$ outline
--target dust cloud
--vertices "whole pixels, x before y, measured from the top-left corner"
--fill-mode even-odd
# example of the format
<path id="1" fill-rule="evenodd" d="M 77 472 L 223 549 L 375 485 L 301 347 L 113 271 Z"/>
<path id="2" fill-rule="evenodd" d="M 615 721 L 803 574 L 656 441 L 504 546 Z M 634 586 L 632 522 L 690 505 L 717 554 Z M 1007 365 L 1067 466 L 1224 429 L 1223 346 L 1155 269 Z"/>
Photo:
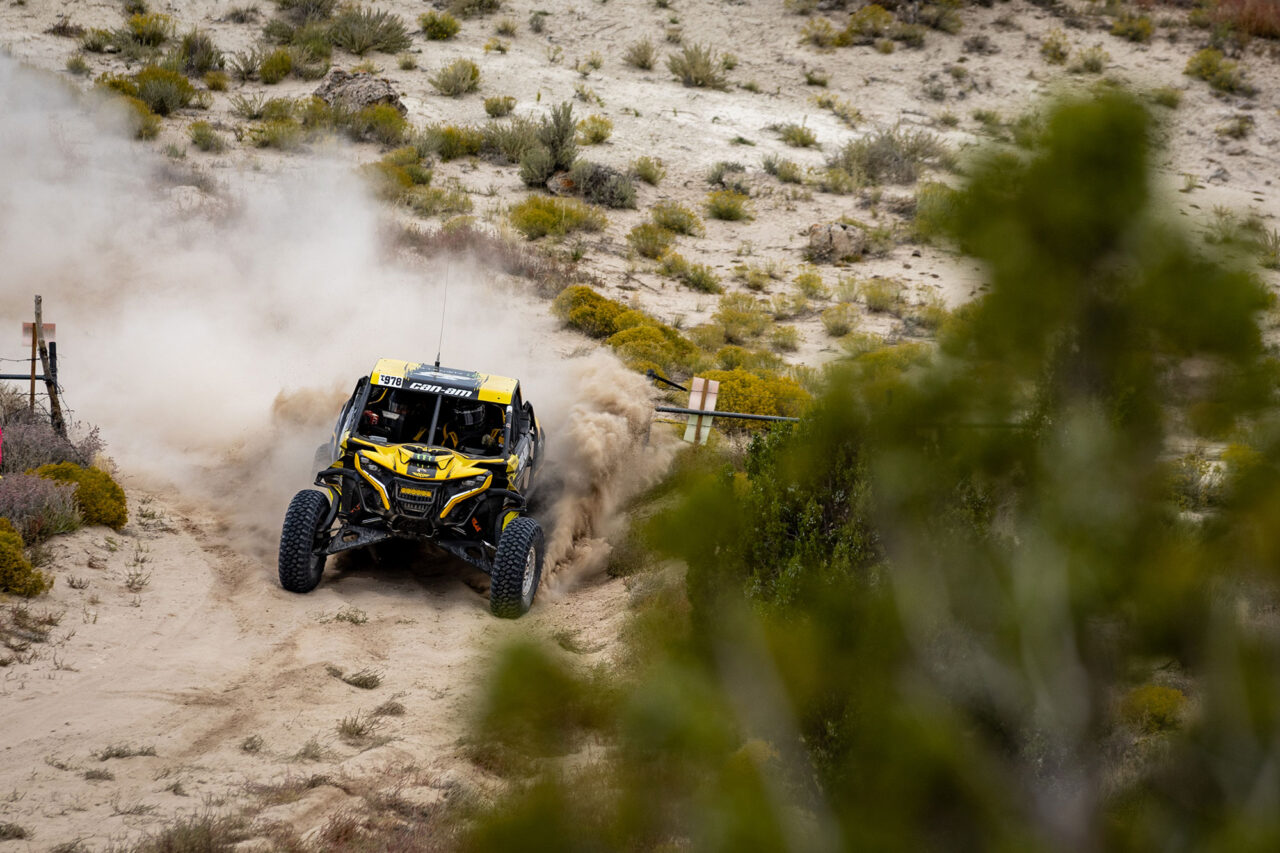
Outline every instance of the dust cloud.
<path id="1" fill-rule="evenodd" d="M 386 214 L 367 194 L 348 161 L 322 156 L 290 158 L 279 168 L 217 166 L 196 152 L 177 164 L 128 139 L 118 105 L 92 98 L 0 54 L 0 309 L 12 322 L 12 347 L 0 347 L 0 356 L 21 357 L 17 322 L 29 318 L 32 294 L 43 294 L 46 322 L 57 322 L 61 382 L 75 417 L 100 426 L 110 453 L 126 474 L 165 484 L 181 495 L 213 500 L 231 523 L 240 548 L 266 561 L 273 555 L 285 506 L 294 492 L 308 485 L 314 449 L 327 437 L 341 401 L 379 356 L 430 361 L 436 352 L 442 310 L 446 313 L 442 363 L 519 377 L 552 441 L 546 465 L 555 470 L 562 489 L 552 501 L 548 542 L 556 583 L 601 566 L 605 538 L 624 500 L 664 465 L 665 453 L 647 448 L 644 438 L 651 402 L 646 384 L 606 353 L 570 359 L 575 342 L 559 331 L 542 301 L 492 279 L 475 259 L 458 258 L 441 268 L 398 253 L 383 239 Z"/>

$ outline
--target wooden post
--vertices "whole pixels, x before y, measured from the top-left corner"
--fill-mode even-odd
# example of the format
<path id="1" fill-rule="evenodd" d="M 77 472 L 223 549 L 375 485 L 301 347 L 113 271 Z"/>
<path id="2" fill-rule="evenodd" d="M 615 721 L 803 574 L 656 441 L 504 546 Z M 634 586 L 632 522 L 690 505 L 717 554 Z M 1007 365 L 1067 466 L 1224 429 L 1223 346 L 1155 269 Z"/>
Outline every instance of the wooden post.
<path id="1" fill-rule="evenodd" d="M 66 438 L 66 427 L 58 397 L 56 380 L 51 371 L 48 347 L 45 340 L 42 319 L 42 299 L 41 295 L 35 295 L 35 319 L 33 333 L 33 339 L 37 341 L 40 360 L 50 401 L 51 425 L 60 436 Z"/>
<path id="2" fill-rule="evenodd" d="M 36 368 L 37 347 L 36 328 L 33 323 L 31 334 L 30 378 L 29 412 L 34 416 L 35 410 L 35 386 L 37 373 Z M 40 297 L 38 295 L 36 298 L 38 305 Z"/>

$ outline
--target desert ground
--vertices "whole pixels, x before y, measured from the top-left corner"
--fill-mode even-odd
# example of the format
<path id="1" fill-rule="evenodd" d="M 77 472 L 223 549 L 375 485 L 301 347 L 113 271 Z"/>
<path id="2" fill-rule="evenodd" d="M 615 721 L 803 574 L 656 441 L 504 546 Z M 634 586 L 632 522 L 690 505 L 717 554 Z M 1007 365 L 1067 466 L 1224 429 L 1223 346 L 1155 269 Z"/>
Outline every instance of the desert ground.
<path id="1" fill-rule="evenodd" d="M 85 28 L 119 28 L 127 17 L 119 1 L 24 0 L 0 6 L 0 305 L 12 330 L 1 357 L 23 358 L 16 330 L 39 292 L 63 356 L 62 380 L 76 420 L 99 426 L 132 513 L 123 531 L 91 527 L 50 541 L 43 561 L 57 581 L 49 595 L 21 605 L 46 620 L 31 654 L 0 671 L 0 819 L 33 830 L 5 850 L 98 849 L 132 843 L 184 813 L 245 809 L 263 829 L 254 849 L 272 849 L 278 838 L 312 839 L 335 813 L 369 807 L 390 792 L 423 809 L 445 797 L 486 792 L 496 783 L 467 758 L 469 702 L 488 653 L 514 636 L 555 637 L 585 663 L 609 663 L 627 607 L 628 582 L 601 573 L 626 499 L 659 476 L 673 444 L 668 430 L 648 424 L 657 392 L 598 343 L 561 325 L 536 282 L 501 270 L 484 254 L 424 258 L 386 238 L 405 225 L 436 234 L 448 216 L 423 217 L 376 199 L 357 171 L 394 147 L 323 138 L 289 151 L 255 146 L 233 97 L 304 98 L 320 80 L 239 81 L 164 119 L 156 139 L 131 140 L 119 106 L 93 89 L 94 78 L 138 70 L 121 55 L 79 51 L 79 40 L 48 32 L 61 20 Z M 627 235 L 659 201 L 701 209 L 715 163 L 742 163 L 753 219 L 705 222 L 705 234 L 677 238 L 680 254 L 715 271 L 726 291 L 767 298 L 795 294 L 811 226 L 847 219 L 884 227 L 894 236 L 885 250 L 851 264 L 816 264 L 822 291 L 785 323 L 798 333 L 783 369 L 816 368 L 846 352 L 821 321 L 846 280 L 892 279 L 904 284 L 902 312 L 874 311 L 851 296 L 861 330 L 887 339 L 929 336 L 903 318 L 933 300 L 954 308 L 981 291 L 983 270 L 950 250 L 909 238 L 916 187 L 908 183 L 832 194 L 811 183 L 782 183 L 762 169 L 763 157 L 787 158 L 815 174 L 845 142 L 894 127 L 935 134 L 960 164 L 992 140 L 991 112 L 1007 123 L 1056 94 L 1087 91 L 1104 79 L 1140 92 L 1177 90 L 1177 109 L 1157 108 L 1166 157 L 1156 164 L 1168 212 L 1210 235 L 1226 215 L 1276 230 L 1280 204 L 1280 63 L 1273 43 L 1255 42 L 1239 57 L 1256 95 L 1220 94 L 1182 72 L 1204 38 L 1178 6 L 1155 6 L 1159 29 L 1147 44 L 1116 38 L 1091 2 L 1066 2 L 1080 26 L 1065 26 L 1062 13 L 1019 0 L 963 9 L 957 34 L 929 30 L 922 48 L 816 47 L 803 34 L 825 12 L 790 14 L 780 0 L 585 0 L 551 4 L 505 0 L 496 13 L 465 19 L 453 39 L 428 41 L 415 25 L 429 3 L 376 3 L 408 23 L 413 42 L 406 52 L 332 55 L 333 68 L 371 67 L 399 93 L 411 129 L 437 123 L 485 124 L 485 96 L 514 96 L 514 115 L 538 118 L 563 101 L 612 121 L 611 136 L 579 154 L 625 172 L 639 156 L 660 157 L 667 176 L 656 186 L 637 181 L 636 208 L 608 210 L 604 229 L 529 243 L 511 227 L 506 212 L 530 193 L 515 166 L 469 156 L 434 164 L 433 184 L 466 192 L 477 228 L 564 261 L 600 292 L 683 330 L 713 321 L 719 297 L 687 288 L 629 249 Z M 274 579 L 279 521 L 350 386 L 380 356 L 431 360 L 444 313 L 443 362 L 520 377 L 553 439 L 563 498 L 555 519 L 576 529 L 529 616 L 511 624 L 489 616 L 482 579 L 449 560 L 337 560 L 313 595 L 287 594 Z M 231 2 L 152 3 L 180 32 L 199 27 L 228 55 L 258 46 L 276 4 L 262 1 L 248 23 L 234 23 Z M 682 86 L 665 67 L 679 40 L 733 54 L 724 90 Z M 1060 29 L 1074 52 L 1101 45 L 1108 57 L 1100 74 L 1045 62 L 1040 46 Z M 456 98 L 436 93 L 431 74 L 459 57 L 480 66 L 479 90 Z M 230 144 L 214 154 L 190 145 L 189 125 L 208 121 Z M 646 71 L 622 61 L 629 45 L 651 39 L 659 59 Z M 789 147 L 775 128 L 788 123 L 811 129 L 817 145 Z M 742 263 L 777 273 L 754 292 L 734 272 Z M 848 123 L 813 100 L 826 94 L 853 105 L 859 115 Z M 923 179 L 954 183 L 956 173 L 935 167 Z M 89 66 L 85 76 L 66 70 L 73 54 Z M 342 680 L 376 673 L 372 689 Z M 1248 128 L 1240 137 L 1219 130 L 1238 120 Z M 510 18 L 515 33 L 497 36 L 498 21 Z"/>

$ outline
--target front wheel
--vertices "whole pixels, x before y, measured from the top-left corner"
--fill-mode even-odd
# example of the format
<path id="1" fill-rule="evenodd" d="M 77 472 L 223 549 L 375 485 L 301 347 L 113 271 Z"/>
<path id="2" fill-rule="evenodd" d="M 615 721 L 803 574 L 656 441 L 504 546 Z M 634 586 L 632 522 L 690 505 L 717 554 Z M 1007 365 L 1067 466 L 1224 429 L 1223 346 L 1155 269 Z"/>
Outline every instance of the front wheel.
<path id="1" fill-rule="evenodd" d="M 291 502 L 286 513 L 280 543 L 278 569 L 281 586 L 290 592 L 305 593 L 314 590 L 320 581 L 326 559 L 325 549 L 327 545 L 324 527 L 329 515 L 330 503 L 328 496 L 315 490 L 305 490 L 298 493 Z"/>
<path id="2" fill-rule="evenodd" d="M 493 564 L 490 598 L 491 612 L 501 618 L 517 618 L 528 611 L 535 597 L 542 573 L 544 550 L 543 533 L 537 521 L 527 516 L 520 516 L 507 524 L 499 540 Z"/>

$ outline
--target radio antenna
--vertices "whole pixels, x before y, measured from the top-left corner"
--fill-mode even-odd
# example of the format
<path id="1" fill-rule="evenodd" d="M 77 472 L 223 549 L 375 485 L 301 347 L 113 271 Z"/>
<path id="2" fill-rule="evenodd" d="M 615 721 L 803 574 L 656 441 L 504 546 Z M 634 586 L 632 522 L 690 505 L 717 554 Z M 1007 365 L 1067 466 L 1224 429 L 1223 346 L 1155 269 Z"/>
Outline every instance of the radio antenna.
<path id="1" fill-rule="evenodd" d="M 445 313 L 447 309 L 447 297 L 449 284 L 451 276 L 451 261 L 446 261 L 446 274 L 444 288 L 444 292 L 441 307 L 441 317 L 437 353 L 435 361 L 435 367 L 438 371 L 440 367 L 440 362 L 445 321 Z"/>

